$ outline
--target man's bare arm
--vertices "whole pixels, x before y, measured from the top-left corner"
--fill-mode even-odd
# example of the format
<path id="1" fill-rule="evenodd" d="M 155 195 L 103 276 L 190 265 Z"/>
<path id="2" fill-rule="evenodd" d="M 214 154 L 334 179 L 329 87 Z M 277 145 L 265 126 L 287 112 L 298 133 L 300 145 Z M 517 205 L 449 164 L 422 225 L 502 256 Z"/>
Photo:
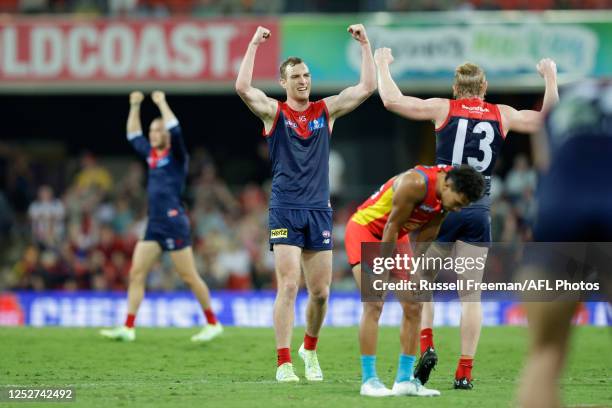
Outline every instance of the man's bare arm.
<path id="1" fill-rule="evenodd" d="M 443 220 L 446 215 L 439 213 L 431 220 L 421 228 L 416 237 L 416 247 L 414 252 L 414 256 L 417 257 L 426 252 L 429 246 L 437 237 Z"/>
<path id="2" fill-rule="evenodd" d="M 166 100 L 165 93 L 161 91 L 154 91 L 151 96 L 152 99 L 160 111 L 164 124 L 177 123 L 178 121 L 175 115 L 169 106 Z"/>
<path id="3" fill-rule="evenodd" d="M 426 182 L 421 174 L 414 172 L 410 172 L 402 176 L 394 190 L 392 208 L 383 232 L 382 242 L 395 244 L 399 233 L 401 229 L 408 221 L 416 205 L 424 199 L 426 192 Z"/>
<path id="4" fill-rule="evenodd" d="M 241 98 L 253 113 L 261 119 L 264 123 L 267 132 L 272 125 L 277 109 L 277 103 L 274 99 L 270 98 L 261 90 L 252 86 L 252 80 L 255 58 L 258 47 L 266 41 L 271 35 L 270 30 L 263 27 L 259 26 L 249 44 L 241 64 L 235 86 L 236 91 Z"/>
<path id="5" fill-rule="evenodd" d="M 330 120 L 333 124 L 334 120 L 352 111 L 367 99 L 376 90 L 376 70 L 371 48 L 366 32 L 365 27 L 361 24 L 355 24 L 348 27 L 347 31 L 352 35 L 352 37 L 360 43 L 362 55 L 360 81 L 357 85 L 346 88 L 337 95 L 331 96 L 324 99 L 330 115 Z"/>
<path id="6" fill-rule="evenodd" d="M 374 58 L 376 63 L 378 74 L 378 88 L 380 96 L 386 109 L 403 117 L 414 120 L 432 120 L 438 128 L 446 119 L 450 108 L 448 99 L 438 98 L 422 99 L 415 97 L 403 95 L 399 88 L 392 78 L 389 66 L 393 61 L 393 57 L 390 48 L 380 48 L 376 50 Z"/>
<path id="7" fill-rule="evenodd" d="M 127 133 L 127 139 L 135 150 L 142 158 L 146 158 L 148 156 L 150 149 L 150 144 L 147 138 L 143 134 L 140 117 L 140 107 L 144 97 L 143 93 L 139 91 L 134 91 L 129 95 L 130 109 L 126 127 Z"/>
<path id="8" fill-rule="evenodd" d="M 143 93 L 139 91 L 135 91 L 130 94 L 129 100 L 130 104 L 130 109 L 128 117 L 126 129 L 128 134 L 133 134 L 142 133 L 142 127 L 140 117 L 140 107 L 144 97 Z"/>
<path id="9" fill-rule="evenodd" d="M 540 61 L 537 65 L 537 69 L 539 73 L 545 80 L 545 90 L 542 107 L 540 111 L 530 110 L 517 110 L 507 105 L 499 105 L 500 112 L 502 116 L 503 126 L 505 132 L 514 131 L 522 133 L 533 133 L 539 130 L 542 124 L 545 115 L 557 102 L 559 98 L 557 80 L 557 71 L 555 62 L 550 59 L 546 58 Z"/>

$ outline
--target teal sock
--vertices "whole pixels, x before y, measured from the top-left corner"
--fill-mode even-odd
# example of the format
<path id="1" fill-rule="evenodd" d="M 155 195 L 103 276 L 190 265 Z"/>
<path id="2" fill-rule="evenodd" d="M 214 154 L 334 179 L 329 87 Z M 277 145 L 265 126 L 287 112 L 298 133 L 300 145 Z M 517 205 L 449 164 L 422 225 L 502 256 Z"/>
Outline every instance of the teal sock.
<path id="1" fill-rule="evenodd" d="M 416 358 L 414 355 L 410 355 L 400 354 L 399 359 L 397 375 L 395 381 L 399 383 L 399 382 L 408 381 L 413 378 L 413 371 L 414 365 Z"/>
<path id="2" fill-rule="evenodd" d="M 376 355 L 361 355 L 362 377 L 362 383 L 364 383 L 370 379 L 377 377 L 376 368 Z"/>

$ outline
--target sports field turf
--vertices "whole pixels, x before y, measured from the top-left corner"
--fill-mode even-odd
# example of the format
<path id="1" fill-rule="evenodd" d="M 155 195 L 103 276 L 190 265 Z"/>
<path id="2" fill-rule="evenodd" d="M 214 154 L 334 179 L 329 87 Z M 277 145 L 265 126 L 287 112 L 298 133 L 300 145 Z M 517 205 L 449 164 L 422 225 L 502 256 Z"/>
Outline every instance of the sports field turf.
<path id="1" fill-rule="evenodd" d="M 52 403 L 52 406 L 175 407 L 235 407 L 307 406 L 311 407 L 344 406 L 359 407 L 363 406 L 458 407 L 506 407 L 512 405 L 518 376 L 525 353 L 527 333 L 523 327 L 484 328 L 474 372 L 475 386 L 474 391 L 454 391 L 451 384 L 458 353 L 458 328 L 440 328 L 434 333 L 440 362 L 428 385 L 441 391 L 441 397 L 427 399 L 411 397 L 372 399 L 359 396 L 360 375 L 358 359 L 357 328 L 324 328 L 319 347 L 319 357 L 326 380 L 322 383 L 277 384 L 274 380 L 275 360 L 272 329 L 227 328 L 223 337 L 207 345 L 190 344 L 189 337 L 196 331 L 187 329 L 138 329 L 136 343 L 117 343 L 99 337 L 95 329 L 35 328 L 0 328 L 0 385 L 39 386 L 73 386 L 76 393 L 76 403 Z M 612 338 L 608 328 L 581 327 L 576 330 L 572 346 L 572 354 L 562 383 L 565 404 L 569 406 L 599 406 L 612 407 Z M 378 373 L 389 387 L 394 379 L 399 342 L 397 328 L 382 328 L 379 340 Z M 296 353 L 304 330 L 298 327 L 295 332 L 292 354 L 298 375 L 303 378 L 303 365 Z M 38 406 L 42 403 L 17 403 L 17 407 Z M 0 407 L 11 405 L 0 401 Z"/>

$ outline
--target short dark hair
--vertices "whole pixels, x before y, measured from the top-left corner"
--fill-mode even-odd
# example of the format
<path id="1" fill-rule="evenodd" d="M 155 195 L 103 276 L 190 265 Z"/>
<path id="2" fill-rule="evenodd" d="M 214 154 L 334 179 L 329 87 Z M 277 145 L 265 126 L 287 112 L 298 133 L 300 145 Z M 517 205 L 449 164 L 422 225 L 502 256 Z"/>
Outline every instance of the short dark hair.
<path id="1" fill-rule="evenodd" d="M 300 64 L 304 62 L 301 58 L 297 57 L 290 56 L 285 61 L 284 60 L 280 66 L 280 77 L 284 79 L 286 78 L 286 70 L 287 66 L 294 66 Z"/>
<path id="2" fill-rule="evenodd" d="M 465 195 L 470 202 L 474 202 L 482 197 L 485 189 L 485 183 L 482 174 L 467 164 L 462 165 L 454 168 L 447 173 L 447 179 L 452 181 L 452 189 L 456 192 Z"/>

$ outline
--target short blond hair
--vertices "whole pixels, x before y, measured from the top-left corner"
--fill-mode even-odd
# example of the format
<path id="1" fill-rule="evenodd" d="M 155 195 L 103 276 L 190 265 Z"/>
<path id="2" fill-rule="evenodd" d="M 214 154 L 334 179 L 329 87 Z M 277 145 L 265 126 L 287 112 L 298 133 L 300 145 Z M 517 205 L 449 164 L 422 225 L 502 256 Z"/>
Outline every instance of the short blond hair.
<path id="1" fill-rule="evenodd" d="M 456 99 L 474 97 L 480 97 L 484 96 L 486 79 L 484 71 L 477 65 L 469 62 L 466 62 L 456 68 L 454 82 L 454 95 Z"/>

